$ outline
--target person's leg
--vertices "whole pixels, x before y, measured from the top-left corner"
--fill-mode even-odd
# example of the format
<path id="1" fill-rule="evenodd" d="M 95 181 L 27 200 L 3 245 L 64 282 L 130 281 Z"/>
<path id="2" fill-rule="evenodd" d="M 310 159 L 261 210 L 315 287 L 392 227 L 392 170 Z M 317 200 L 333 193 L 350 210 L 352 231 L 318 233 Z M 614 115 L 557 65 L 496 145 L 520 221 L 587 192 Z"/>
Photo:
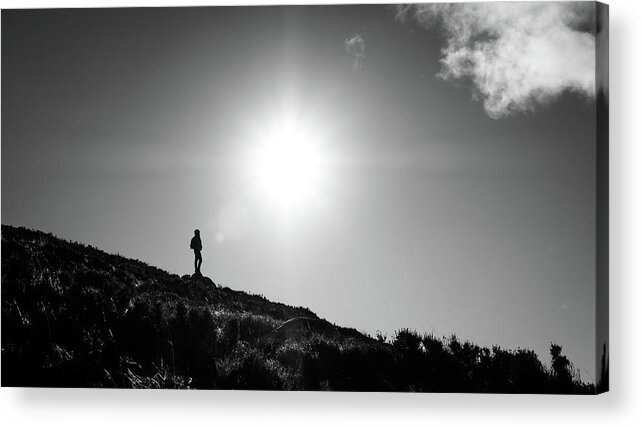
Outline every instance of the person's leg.
<path id="1" fill-rule="evenodd" d="M 198 259 L 199 255 L 198 252 L 195 251 L 194 253 L 195 257 L 194 264 L 195 273 L 199 272 L 198 271 Z"/>
<path id="2" fill-rule="evenodd" d="M 200 250 L 197 254 L 197 259 L 196 272 L 199 273 L 200 273 L 200 270 L 202 262 L 202 256 Z"/>

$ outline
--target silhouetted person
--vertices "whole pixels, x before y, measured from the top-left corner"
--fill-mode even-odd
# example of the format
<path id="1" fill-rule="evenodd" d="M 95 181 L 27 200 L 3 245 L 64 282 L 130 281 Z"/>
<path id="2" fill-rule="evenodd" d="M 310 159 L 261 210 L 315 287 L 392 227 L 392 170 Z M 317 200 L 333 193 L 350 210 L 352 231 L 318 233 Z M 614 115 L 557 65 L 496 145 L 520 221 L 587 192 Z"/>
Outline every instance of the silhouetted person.
<path id="1" fill-rule="evenodd" d="M 202 243 L 200 237 L 200 232 L 197 228 L 194 232 L 194 236 L 191 240 L 190 244 L 190 248 L 194 251 L 195 259 L 194 263 L 195 271 L 195 275 L 201 275 L 200 269 L 202 262 L 202 257 L 201 253 L 202 247 Z"/>

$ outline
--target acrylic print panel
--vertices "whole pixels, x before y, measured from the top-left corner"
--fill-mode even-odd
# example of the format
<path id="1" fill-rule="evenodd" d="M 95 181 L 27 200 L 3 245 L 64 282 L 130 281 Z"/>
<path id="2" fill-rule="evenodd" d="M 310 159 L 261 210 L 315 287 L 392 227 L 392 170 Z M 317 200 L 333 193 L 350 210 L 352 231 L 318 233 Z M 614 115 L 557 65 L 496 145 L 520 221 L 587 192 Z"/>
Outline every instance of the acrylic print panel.
<path id="1" fill-rule="evenodd" d="M 2 386 L 305 390 L 591 394 L 608 390 L 608 6 L 593 2 L 499 3 L 2 10 Z"/>

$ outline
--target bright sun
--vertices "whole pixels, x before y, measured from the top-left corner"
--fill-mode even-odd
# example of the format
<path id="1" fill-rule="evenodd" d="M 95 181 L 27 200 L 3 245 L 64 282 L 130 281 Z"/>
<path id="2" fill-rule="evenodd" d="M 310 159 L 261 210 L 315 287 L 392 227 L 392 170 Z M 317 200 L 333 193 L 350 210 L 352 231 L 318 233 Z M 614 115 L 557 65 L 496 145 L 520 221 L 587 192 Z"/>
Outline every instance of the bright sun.
<path id="1" fill-rule="evenodd" d="M 283 207 L 292 208 L 310 201 L 320 189 L 322 175 L 324 167 L 322 154 L 317 144 L 303 133 L 292 130 L 279 130 L 263 140 L 256 153 L 255 171 L 260 189 L 271 200 L 279 204 Z"/>

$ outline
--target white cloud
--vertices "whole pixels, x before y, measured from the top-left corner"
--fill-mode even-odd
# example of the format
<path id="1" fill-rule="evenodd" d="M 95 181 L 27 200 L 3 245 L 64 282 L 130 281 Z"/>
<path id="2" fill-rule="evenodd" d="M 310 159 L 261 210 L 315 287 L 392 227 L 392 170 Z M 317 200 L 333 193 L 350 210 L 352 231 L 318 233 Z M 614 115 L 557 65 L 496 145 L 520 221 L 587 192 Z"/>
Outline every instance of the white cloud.
<path id="1" fill-rule="evenodd" d="M 362 69 L 365 64 L 365 53 L 366 45 L 365 40 L 362 35 L 357 33 L 351 36 L 344 41 L 344 46 L 347 53 L 353 56 L 353 69 L 358 70 Z"/>
<path id="2" fill-rule="evenodd" d="M 567 90 L 590 97 L 595 96 L 595 39 L 594 35 L 595 7 L 593 3 L 503 2 L 478 3 L 422 4 L 398 6 L 396 16 L 403 23 L 411 19 L 426 27 L 440 26 L 446 36 L 446 44 L 442 49 L 442 71 L 438 76 L 446 80 L 468 79 L 472 82 L 475 97 L 483 101 L 485 109 L 490 117 L 498 118 L 534 110 L 538 106 L 548 104 Z"/>

